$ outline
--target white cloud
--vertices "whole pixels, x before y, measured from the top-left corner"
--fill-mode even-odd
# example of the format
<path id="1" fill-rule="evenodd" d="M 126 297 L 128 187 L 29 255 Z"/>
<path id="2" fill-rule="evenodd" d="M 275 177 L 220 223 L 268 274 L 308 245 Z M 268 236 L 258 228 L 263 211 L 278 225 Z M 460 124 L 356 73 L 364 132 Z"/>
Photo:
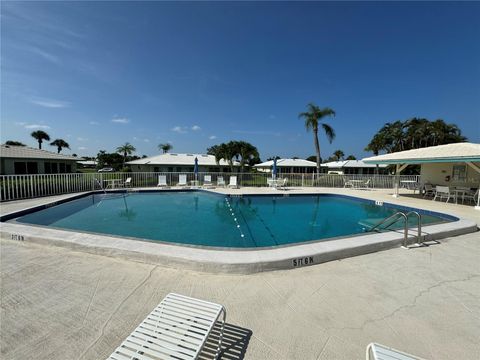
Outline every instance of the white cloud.
<path id="1" fill-rule="evenodd" d="M 185 127 L 177 126 L 176 126 L 171 129 L 173 131 L 181 134 L 186 133 L 186 129 Z"/>
<path id="2" fill-rule="evenodd" d="M 24 126 L 27 124 L 24 122 L 14 122 L 15 125 L 20 126 Z"/>
<path id="3" fill-rule="evenodd" d="M 129 123 L 131 121 L 127 118 L 115 117 L 110 121 L 114 123 L 125 124 Z"/>
<path id="4" fill-rule="evenodd" d="M 49 99 L 32 99 L 29 101 L 33 104 L 44 107 L 49 108 L 62 108 L 69 107 L 70 103 L 65 101 L 61 101 Z"/>
<path id="5" fill-rule="evenodd" d="M 213 140 L 217 138 L 217 136 L 213 135 L 212 135 L 208 137 L 210 138 L 208 139 Z"/>
<path id="6" fill-rule="evenodd" d="M 201 130 L 201 127 L 197 125 L 193 125 L 195 126 L 191 126 L 193 127 L 191 128 L 193 131 L 197 131 Z"/>
<path id="7" fill-rule="evenodd" d="M 77 141 L 82 141 L 80 142 L 87 141 L 88 141 L 88 138 L 77 137 Z"/>
<path id="8" fill-rule="evenodd" d="M 76 148 L 79 150 L 87 150 L 87 147 L 79 146 L 81 147 Z"/>
<path id="9" fill-rule="evenodd" d="M 29 124 L 24 126 L 25 129 L 50 129 L 50 126 L 45 125 L 33 124 Z"/>
<path id="10" fill-rule="evenodd" d="M 143 139 L 144 142 L 148 143 L 151 141 L 148 139 Z"/>
<path id="11" fill-rule="evenodd" d="M 90 121 L 89 124 L 92 125 L 98 125 L 101 123 L 94 121 Z"/>

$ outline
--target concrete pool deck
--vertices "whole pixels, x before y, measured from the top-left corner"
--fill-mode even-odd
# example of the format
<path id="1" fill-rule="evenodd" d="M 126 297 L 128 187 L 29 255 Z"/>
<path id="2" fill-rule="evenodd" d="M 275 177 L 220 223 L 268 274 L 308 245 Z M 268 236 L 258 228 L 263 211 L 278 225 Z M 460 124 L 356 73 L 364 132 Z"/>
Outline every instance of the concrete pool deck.
<path id="1" fill-rule="evenodd" d="M 440 244 L 408 251 L 399 248 L 298 269 L 245 275 L 208 274 L 175 269 L 105 256 L 94 255 L 58 247 L 8 240 L 0 241 L 1 304 L 0 311 L 0 357 L 11 359 L 105 359 L 167 293 L 176 292 L 224 304 L 227 310 L 228 334 L 224 359 L 363 359 L 365 348 L 369 342 L 376 341 L 428 359 L 478 359 L 480 351 L 480 233 L 458 236 Z M 388 191 L 361 191 L 337 189 L 320 190 L 348 194 L 415 207 L 454 214 L 480 223 L 480 213 L 470 206 L 447 204 L 408 197 L 391 198 Z M 51 202 L 52 198 L 43 198 L 1 204 L 2 214 L 18 209 Z M 241 189 L 251 192 L 258 189 Z"/>

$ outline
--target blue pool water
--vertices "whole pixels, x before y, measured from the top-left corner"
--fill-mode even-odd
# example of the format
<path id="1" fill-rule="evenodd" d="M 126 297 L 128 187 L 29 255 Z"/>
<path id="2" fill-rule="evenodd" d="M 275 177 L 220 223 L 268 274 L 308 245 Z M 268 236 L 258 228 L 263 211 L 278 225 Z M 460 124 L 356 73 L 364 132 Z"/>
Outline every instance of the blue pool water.
<path id="1" fill-rule="evenodd" d="M 371 202 L 348 197 L 332 195 L 285 196 L 257 196 L 227 197 L 200 191 L 170 192 L 115 194 L 95 194 L 48 208 L 17 218 L 19 222 L 80 231 L 124 236 L 157 241 L 207 246 L 241 248 L 268 247 L 357 234 L 365 232 L 365 223 L 374 223 L 395 213 L 398 209 L 385 206 L 378 206 Z M 424 214 L 422 218 L 423 225 L 447 221 L 440 217 Z M 412 217 L 411 225 L 416 226 L 416 220 Z"/>

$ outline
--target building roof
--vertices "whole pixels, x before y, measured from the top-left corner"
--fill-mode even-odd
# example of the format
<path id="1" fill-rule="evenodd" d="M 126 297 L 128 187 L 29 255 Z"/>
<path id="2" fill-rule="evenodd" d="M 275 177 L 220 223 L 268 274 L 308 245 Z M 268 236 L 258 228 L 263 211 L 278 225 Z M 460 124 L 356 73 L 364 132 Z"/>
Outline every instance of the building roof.
<path id="1" fill-rule="evenodd" d="M 95 160 L 85 160 L 83 161 L 77 161 L 77 163 L 82 165 L 85 166 L 95 166 L 97 165 L 97 161 Z"/>
<path id="2" fill-rule="evenodd" d="M 167 153 L 149 157 L 135 160 L 127 162 L 128 165 L 188 165 L 193 166 L 195 157 L 198 159 L 198 166 L 229 166 L 228 162 L 222 159 L 217 165 L 214 155 L 200 154 L 187 154 Z M 239 161 L 234 161 L 232 165 L 239 165 Z"/>
<path id="3" fill-rule="evenodd" d="M 321 164 L 321 167 L 334 168 L 372 168 L 376 167 L 376 164 L 372 164 L 366 163 L 361 160 L 347 160 L 343 161 L 337 161 L 325 163 Z M 388 165 L 381 165 L 378 167 L 385 167 Z"/>
<path id="4" fill-rule="evenodd" d="M 0 157 L 5 158 L 14 158 L 37 159 L 62 160 L 71 161 L 76 161 L 81 160 L 81 158 L 75 157 L 69 155 L 59 154 L 45 150 L 42 150 L 25 146 L 20 146 L 8 145 L 2 144 L 0 150 Z"/>
<path id="5" fill-rule="evenodd" d="M 363 159 L 363 161 L 374 164 L 405 164 L 403 163 L 415 164 L 437 162 L 480 162 L 480 144 L 470 143 L 452 143 L 454 144 L 449 144 L 422 148 L 380 155 Z"/>
<path id="6" fill-rule="evenodd" d="M 302 159 L 277 159 L 277 167 L 316 167 L 316 163 L 314 162 Z M 269 160 L 269 161 L 254 165 L 254 167 L 264 168 L 268 168 L 273 166 L 273 160 Z"/>

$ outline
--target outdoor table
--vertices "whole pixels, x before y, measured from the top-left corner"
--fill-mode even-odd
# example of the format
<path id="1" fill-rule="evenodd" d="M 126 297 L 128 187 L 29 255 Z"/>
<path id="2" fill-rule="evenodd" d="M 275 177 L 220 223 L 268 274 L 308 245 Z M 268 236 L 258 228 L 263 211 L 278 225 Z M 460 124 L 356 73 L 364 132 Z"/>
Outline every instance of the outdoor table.
<path id="1" fill-rule="evenodd" d="M 104 188 L 109 188 L 113 189 L 117 187 L 116 186 L 121 184 L 123 182 L 122 179 L 108 179 L 103 181 L 107 183 L 107 186 Z"/>
<path id="2" fill-rule="evenodd" d="M 453 189 L 453 191 L 455 199 L 455 203 L 458 204 L 458 198 L 461 194 L 462 200 L 462 205 L 464 202 L 464 195 L 470 190 L 462 189 Z"/>

